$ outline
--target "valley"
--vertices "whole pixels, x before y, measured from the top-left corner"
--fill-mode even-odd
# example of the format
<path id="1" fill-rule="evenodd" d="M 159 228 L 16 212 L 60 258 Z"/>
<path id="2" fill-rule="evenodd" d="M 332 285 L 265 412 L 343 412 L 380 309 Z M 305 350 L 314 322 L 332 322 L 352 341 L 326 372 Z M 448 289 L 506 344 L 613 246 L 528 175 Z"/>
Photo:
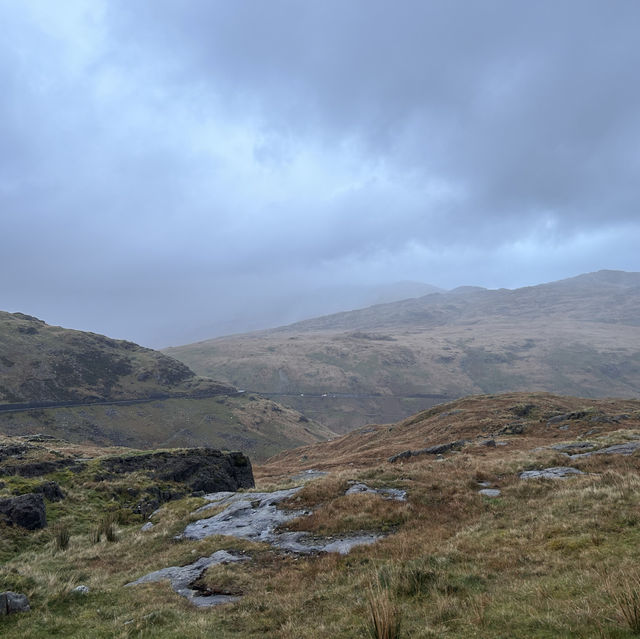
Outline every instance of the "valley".
<path id="1" fill-rule="evenodd" d="M 640 439 L 638 274 L 603 272 L 514 292 L 467 289 L 312 320 L 279 329 L 215 340 L 168 351 L 194 361 L 188 365 L 167 355 L 97 335 L 59 328 L 22 314 L 3 314 L 0 423 L 0 630 L 6 639 L 64 637 L 272 637 L 279 639 L 385 638 L 632 637 L 638 634 L 640 519 Z"/>

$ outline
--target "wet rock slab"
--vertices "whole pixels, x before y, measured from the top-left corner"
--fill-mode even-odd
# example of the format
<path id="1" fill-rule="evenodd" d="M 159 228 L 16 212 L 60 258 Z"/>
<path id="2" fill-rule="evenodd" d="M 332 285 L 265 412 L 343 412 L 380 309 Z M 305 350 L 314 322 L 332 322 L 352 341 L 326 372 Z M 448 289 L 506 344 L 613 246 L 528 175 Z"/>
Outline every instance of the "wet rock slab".
<path id="1" fill-rule="evenodd" d="M 296 494 L 302 487 L 295 488 L 265 493 L 220 493 L 205 497 L 211 502 L 195 512 L 202 512 L 215 507 L 225 506 L 223 511 L 211 517 L 199 520 L 188 525 L 179 538 L 200 539 L 214 535 L 226 535 L 257 542 L 269 543 L 275 547 L 295 553 L 332 552 L 346 554 L 355 546 L 374 543 L 381 536 L 374 534 L 363 534 L 338 538 L 317 538 L 306 532 L 278 532 L 278 527 L 285 523 L 310 512 L 302 510 L 283 510 L 276 506 Z"/>
<path id="2" fill-rule="evenodd" d="M 588 457 L 597 454 L 616 454 L 628 456 L 634 453 L 635 451 L 640 449 L 640 441 L 632 441 L 614 445 L 595 451 L 575 454 L 570 456 L 571 459 L 574 459 Z"/>
<path id="3" fill-rule="evenodd" d="M 581 475 L 585 473 L 575 468 L 567 467 L 551 467 L 540 470 L 523 471 L 519 476 L 520 479 L 563 479 L 569 476 L 576 475 Z"/>
<path id="4" fill-rule="evenodd" d="M 171 566 L 148 574 L 132 582 L 126 584 L 127 587 L 147 583 L 169 580 L 172 588 L 176 593 L 186 598 L 193 604 L 199 607 L 208 607 L 233 602 L 239 600 L 238 596 L 214 594 L 210 595 L 203 595 L 201 591 L 195 589 L 191 586 L 197 581 L 207 568 L 213 565 L 224 563 L 248 560 L 249 558 L 232 554 L 221 549 L 208 557 L 203 557 L 191 564 L 184 566 Z"/>

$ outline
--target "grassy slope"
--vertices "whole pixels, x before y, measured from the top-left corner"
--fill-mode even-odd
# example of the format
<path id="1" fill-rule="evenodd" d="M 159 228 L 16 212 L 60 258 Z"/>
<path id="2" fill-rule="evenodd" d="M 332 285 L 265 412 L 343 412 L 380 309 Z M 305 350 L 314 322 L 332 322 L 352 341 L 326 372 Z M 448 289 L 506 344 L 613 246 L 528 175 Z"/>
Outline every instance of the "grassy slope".
<path id="1" fill-rule="evenodd" d="M 42 409 L 12 413 L 0 413 L 0 432 L 13 435 L 45 433 L 80 443 L 94 443 L 100 445 L 118 445 L 142 448 L 188 446 L 210 446 L 226 450 L 240 450 L 254 459 L 262 460 L 284 449 L 325 440 L 335 435 L 325 427 L 309 420 L 295 411 L 280 406 L 274 402 L 251 395 L 224 396 L 196 399 L 183 399 L 175 398 L 131 405 L 84 406 Z"/>
<path id="2" fill-rule="evenodd" d="M 197 371 L 255 391 L 292 394 L 282 400 L 341 433 L 370 422 L 396 421 L 443 399 L 406 397 L 419 394 L 432 394 L 453 398 L 469 394 L 527 390 L 537 390 L 590 397 L 634 397 L 640 384 L 640 274 L 612 272 L 602 272 L 555 283 L 510 291 L 475 290 L 434 295 L 311 320 L 280 329 L 216 339 L 166 350 Z M 379 395 L 361 398 L 331 397 L 331 393 Z M 308 394 L 328 394 L 327 398 L 308 398 Z"/>
<path id="3" fill-rule="evenodd" d="M 202 392 L 211 393 L 229 391 L 229 387 L 210 380 L 199 378 L 185 365 L 156 351 L 139 346 L 131 342 L 111 339 L 102 335 L 50 326 L 38 319 L 19 313 L 13 314 L 0 312 L 0 403 L 11 403 L 57 401 L 76 401 L 149 397 L 155 394 L 196 394 Z"/>
<path id="4" fill-rule="evenodd" d="M 163 395 L 192 395 L 196 398 L 175 398 L 131 405 L 104 405 L 38 409 L 26 412 L 0 413 L 0 431 L 8 434 L 47 433 L 77 442 L 91 442 L 103 445 L 122 445 L 147 448 L 154 447 L 207 445 L 225 449 L 241 450 L 256 459 L 263 459 L 284 449 L 328 439 L 335 434 L 329 429 L 303 417 L 295 411 L 257 397 L 222 395 L 236 390 L 226 384 L 196 376 L 187 366 L 161 353 L 127 342 L 114 340 L 100 335 L 50 326 L 30 316 L 0 312 L 0 403 L 56 401 L 118 400 Z"/>
<path id="5" fill-rule="evenodd" d="M 72 531 L 70 549 L 55 552 L 52 528 L 29 535 L 3 529 L 1 551 L 8 560 L 0 569 L 1 583 L 30 595 L 33 611 L 1 620 L 3 637 L 189 637 L 315 639 L 365 636 L 370 614 L 370 587 L 374 586 L 378 610 L 384 600 L 402 619 L 403 637 L 506 638 L 633 637 L 616 599 L 623 593 L 636 594 L 640 549 L 640 457 L 597 456 L 570 462 L 589 474 L 561 481 L 522 481 L 516 476 L 521 470 L 567 463 L 567 458 L 542 445 L 579 438 L 594 428 L 588 439 L 607 443 L 640 437 L 640 402 L 592 402 L 588 400 L 525 394 L 471 399 L 444 406 L 385 431 L 348 436 L 338 451 L 333 443 L 305 451 L 307 461 L 301 461 L 300 451 L 275 459 L 259 470 L 259 487 L 287 485 L 287 475 L 329 455 L 341 455 L 341 465 L 329 477 L 312 482 L 295 498 L 298 505 L 316 509 L 305 525 L 318 532 L 333 533 L 362 528 L 394 531 L 386 539 L 342 557 L 331 554 L 307 557 L 284 556 L 265 546 L 220 537 L 177 543 L 172 541 L 201 500 L 191 498 L 167 503 L 154 518 L 156 525 L 151 533 L 139 532 L 140 521 L 123 509 L 131 482 L 96 481 L 91 475 L 55 475 L 68 493 L 68 500 L 47 506 L 51 523 L 65 523 Z M 161 583 L 124 590 L 123 584 L 153 569 L 187 563 L 221 548 L 246 551 L 254 560 L 208 570 L 202 579 L 208 587 L 244 592 L 239 603 L 210 610 L 196 610 Z M 422 456 L 402 465 L 384 462 L 396 435 L 408 447 L 487 432 L 515 421 L 528 426 L 521 435 L 503 436 L 510 444 L 492 449 L 474 444 L 441 460 Z M 384 502 L 368 495 L 343 496 L 344 487 L 357 478 L 373 486 L 396 486 L 408 490 L 408 504 Z M 110 510 L 122 513 L 118 542 L 92 544 L 88 534 L 98 514 Z M 569 431 L 546 425 L 547 416 L 573 409 L 588 410 L 583 418 L 569 421 Z M 479 479 L 501 488 L 501 498 L 488 500 L 477 493 Z M 72 594 L 72 588 L 82 582 L 91 588 L 87 596 Z M 619 424 L 602 418 L 622 413 L 630 416 Z M 25 480 L 9 479 L 9 489 Z"/>

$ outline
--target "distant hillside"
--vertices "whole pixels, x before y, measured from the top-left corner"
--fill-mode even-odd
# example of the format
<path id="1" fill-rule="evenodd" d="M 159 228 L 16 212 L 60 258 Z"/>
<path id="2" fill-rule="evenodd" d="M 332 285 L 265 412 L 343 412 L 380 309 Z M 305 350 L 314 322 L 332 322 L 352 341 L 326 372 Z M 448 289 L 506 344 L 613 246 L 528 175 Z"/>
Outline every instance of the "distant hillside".
<path id="1" fill-rule="evenodd" d="M 470 394 L 534 390 L 589 397 L 636 397 L 640 388 L 640 273 L 602 271 L 552 283 L 512 290 L 492 290 L 470 287 L 308 320 L 277 329 L 205 341 L 164 351 L 191 366 L 196 371 L 247 389 L 276 394 L 283 401 L 342 433 L 366 423 L 396 421 L 434 404 Z"/>
<path id="2" fill-rule="evenodd" d="M 183 342 L 247 332 L 281 325 L 327 314 L 422 296 L 443 290 L 435 286 L 421 282 L 403 281 L 388 284 L 376 285 L 359 285 L 334 282 L 321 286 L 306 283 L 291 290 L 286 287 L 283 291 L 276 286 L 259 291 L 252 291 L 252 299 L 256 313 L 248 313 L 244 302 L 226 304 L 224 313 L 214 318 L 192 317 L 180 329 Z"/>
<path id="3" fill-rule="evenodd" d="M 187 446 L 212 446 L 228 450 L 241 450 L 259 460 L 285 449 L 334 437 L 332 431 L 295 411 L 254 395 L 240 393 L 232 386 L 197 376 L 184 364 L 163 354 L 129 342 L 116 340 L 100 335 L 50 326 L 30 316 L 0 312 L 0 433 L 15 435 L 44 433 L 76 442 L 144 448 Z M 31 409 L 9 410 L 14 405 L 26 404 Z"/>
<path id="4" fill-rule="evenodd" d="M 50 326 L 43 321 L 25 314 L 0 312 L 0 403 L 87 401 L 145 398 L 157 395 L 206 394 L 233 392 L 233 387 L 200 378 L 184 364 L 159 352 L 139 346 L 131 342 L 111 339 L 102 335 Z"/>

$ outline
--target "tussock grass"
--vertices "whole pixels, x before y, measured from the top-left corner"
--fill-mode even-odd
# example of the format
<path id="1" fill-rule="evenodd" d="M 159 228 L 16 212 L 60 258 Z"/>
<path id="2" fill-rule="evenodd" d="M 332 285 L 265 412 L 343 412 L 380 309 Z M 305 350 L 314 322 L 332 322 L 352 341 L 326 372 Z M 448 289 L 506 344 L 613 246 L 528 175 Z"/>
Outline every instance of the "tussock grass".
<path id="1" fill-rule="evenodd" d="M 640 574 L 636 568 L 630 573 L 615 576 L 615 578 L 608 576 L 606 582 L 606 589 L 615 604 L 622 619 L 629 629 L 635 635 L 640 635 Z"/>
<path id="2" fill-rule="evenodd" d="M 370 617 L 368 628 L 369 636 L 373 639 L 400 639 L 401 635 L 401 617 L 399 609 L 392 601 L 387 590 L 378 585 L 370 587 L 368 595 L 368 602 Z"/>
<path id="3" fill-rule="evenodd" d="M 58 551 L 62 551 L 66 550 L 69 546 L 70 540 L 70 532 L 66 525 L 59 523 L 54 528 L 54 540 L 55 546 Z"/>
<path id="4" fill-rule="evenodd" d="M 29 533 L 0 525 L 0 582 L 5 588 L 28 594 L 33 608 L 29 615 L 13 615 L 2 620 L 2 639 L 65 637 L 243 638 L 328 639 L 369 635 L 375 617 L 379 619 L 379 632 L 394 632 L 394 619 L 401 620 L 402 637 L 501 638 L 634 637 L 633 615 L 637 608 L 638 581 L 624 579 L 640 561 L 640 457 L 614 458 L 601 455 L 569 462 L 589 474 L 558 481 L 519 481 L 520 470 L 568 461 L 547 449 L 530 452 L 537 444 L 486 452 L 480 447 L 445 457 L 443 462 L 427 457 L 405 465 L 375 464 L 343 471 L 308 483 L 287 506 L 315 511 L 293 525 L 330 536 L 352 530 L 387 530 L 389 534 L 372 546 L 355 548 L 349 555 L 292 556 L 265 545 L 216 536 L 200 541 L 174 539 L 204 500 L 190 497 L 166 502 L 152 518 L 153 530 L 140 532 L 144 519 L 130 511 L 150 484 L 145 476 L 132 477 L 133 496 L 120 483 L 95 479 L 93 471 L 59 478 L 67 499 L 47 506 L 51 529 Z M 252 560 L 210 567 L 202 576 L 199 585 L 214 592 L 243 593 L 239 603 L 208 610 L 196 609 L 162 583 L 126 588 L 123 584 L 162 567 L 188 564 L 221 549 L 245 553 Z M 408 503 L 385 501 L 373 494 L 343 495 L 352 479 L 375 487 L 390 486 L 408 489 Z M 120 541 L 108 544 L 103 529 L 100 543 L 92 543 L 90 532 L 107 515 Z M 58 525 L 70 530 L 69 550 L 58 551 L 53 532 Z M 499 499 L 478 496 L 478 481 L 487 481 L 503 491 Z M 82 583 L 90 588 L 88 595 L 73 594 L 73 588 Z"/>

